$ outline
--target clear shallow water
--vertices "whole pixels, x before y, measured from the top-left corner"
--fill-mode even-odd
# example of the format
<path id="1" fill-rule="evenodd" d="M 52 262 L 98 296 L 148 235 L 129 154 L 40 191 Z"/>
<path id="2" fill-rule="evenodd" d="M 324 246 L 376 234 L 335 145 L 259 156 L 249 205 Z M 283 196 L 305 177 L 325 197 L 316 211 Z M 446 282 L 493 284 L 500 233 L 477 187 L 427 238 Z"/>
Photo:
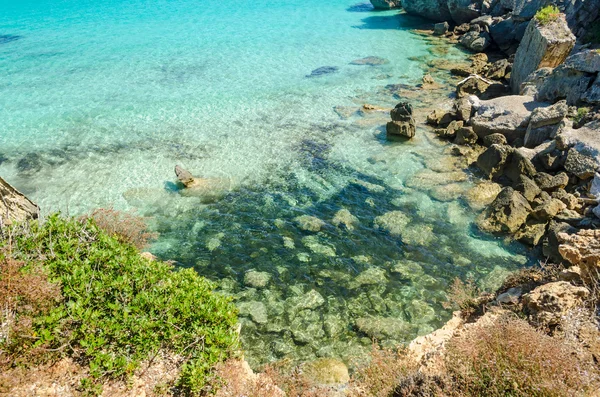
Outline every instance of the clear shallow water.
<path id="1" fill-rule="evenodd" d="M 393 11 L 376 12 L 351 0 L 270 2 L 262 1 L 74 1 L 0 1 L 0 174 L 39 203 L 45 212 L 60 210 L 74 215 L 99 207 L 130 208 L 150 217 L 161 236 L 152 251 L 220 282 L 222 290 L 234 295 L 242 311 L 242 335 L 252 364 L 290 356 L 299 360 L 331 355 L 346 359 L 368 348 L 374 335 L 388 343 L 402 342 L 439 326 L 450 314 L 441 307 L 445 290 L 453 278 L 470 275 L 487 285 L 526 260 L 520 249 L 476 233 L 472 225 L 475 214 L 461 200 L 439 201 L 452 175 L 432 179 L 425 168 L 451 169 L 434 161 L 442 159 L 445 147 L 423 131 L 410 143 L 386 143 L 382 130 L 388 114 L 359 112 L 363 102 L 390 107 L 397 102 L 387 84 L 416 85 L 422 77 L 424 61 L 433 58 L 427 43 L 408 30 L 421 22 Z M 228 179 L 232 190 L 213 204 L 174 185 L 173 165 L 179 164 L 200 176 Z M 376 218 L 394 211 L 403 213 L 402 236 L 390 235 Z M 325 223 L 318 232 L 304 231 L 294 219 L 304 214 L 317 217 Z M 268 274 L 268 284 L 254 289 L 245 272 L 252 269 Z M 367 56 L 383 57 L 387 62 L 379 66 L 351 65 L 350 61 Z M 356 216 L 352 230 L 334 220 L 341 208 Z M 308 78 L 312 70 L 326 66 L 338 68 L 334 72 Z M 451 187 L 463 192 L 472 184 L 468 175 Z"/>

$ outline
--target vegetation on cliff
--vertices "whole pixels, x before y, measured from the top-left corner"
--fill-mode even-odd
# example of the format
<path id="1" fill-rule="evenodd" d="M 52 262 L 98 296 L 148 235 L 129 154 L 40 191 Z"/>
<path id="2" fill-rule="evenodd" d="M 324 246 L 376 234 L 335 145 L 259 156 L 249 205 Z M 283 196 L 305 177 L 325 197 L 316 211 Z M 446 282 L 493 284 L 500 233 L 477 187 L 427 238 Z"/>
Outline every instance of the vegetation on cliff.
<path id="1" fill-rule="evenodd" d="M 76 220 L 53 215 L 42 224 L 19 225 L 3 230 L 0 242 L 0 302 L 3 311 L 0 338 L 0 368 L 5 372 L 16 367 L 26 367 L 68 357 L 89 368 L 89 377 L 81 381 L 81 388 L 97 394 L 102 380 L 129 377 L 141 363 L 164 351 L 179 358 L 181 369 L 176 386 L 186 393 L 197 394 L 202 390 L 214 365 L 230 356 L 237 346 L 236 311 L 228 299 L 213 292 L 216 285 L 199 276 L 193 269 L 174 270 L 172 265 L 142 257 L 124 234 L 115 229 L 109 233 L 98 227 L 94 219 Z M 9 378 L 0 377 L 0 386 L 8 387 Z"/>

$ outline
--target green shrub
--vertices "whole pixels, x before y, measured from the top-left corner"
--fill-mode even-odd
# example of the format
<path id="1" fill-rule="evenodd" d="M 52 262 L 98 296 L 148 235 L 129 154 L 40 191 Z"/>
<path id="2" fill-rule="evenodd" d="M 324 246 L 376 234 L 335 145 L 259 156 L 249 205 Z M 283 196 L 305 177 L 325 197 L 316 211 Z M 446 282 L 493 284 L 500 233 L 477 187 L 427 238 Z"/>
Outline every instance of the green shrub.
<path id="1" fill-rule="evenodd" d="M 215 285 L 188 269 L 175 271 L 171 265 L 142 258 L 134 246 L 122 242 L 98 228 L 92 219 L 80 222 L 53 215 L 42 225 L 32 224 L 30 228 L 14 229 L 10 245 L 7 238 L 0 241 L 0 254 L 10 251 L 15 259 L 32 266 L 42 263 L 51 281 L 60 285 L 63 301 L 33 319 L 33 335 L 27 347 L 32 350 L 56 351 L 78 359 L 89 366 L 91 376 L 97 380 L 105 377 L 116 378 L 131 375 L 141 362 L 161 350 L 181 357 L 184 362 L 177 385 L 190 394 L 200 393 L 213 366 L 231 355 L 238 346 L 236 311 L 230 300 L 214 292 Z M 7 348 L 0 339 L 0 350 Z"/>
<path id="2" fill-rule="evenodd" d="M 543 8 L 542 8 L 535 14 L 535 18 L 541 25 L 545 25 L 558 19 L 560 14 L 560 10 L 555 5 L 549 5 Z"/>

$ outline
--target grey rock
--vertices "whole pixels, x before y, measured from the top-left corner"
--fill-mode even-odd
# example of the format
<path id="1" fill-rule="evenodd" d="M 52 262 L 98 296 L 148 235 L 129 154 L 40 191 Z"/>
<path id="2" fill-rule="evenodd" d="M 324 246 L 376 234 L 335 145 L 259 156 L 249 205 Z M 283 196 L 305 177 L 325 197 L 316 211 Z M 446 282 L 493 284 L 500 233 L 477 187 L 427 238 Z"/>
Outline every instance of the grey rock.
<path id="1" fill-rule="evenodd" d="M 594 105 L 600 104 L 600 76 L 595 78 L 594 82 L 585 93 L 581 97 L 581 101 Z"/>
<path id="2" fill-rule="evenodd" d="M 323 328 L 322 320 L 320 318 L 319 313 L 309 310 L 303 310 L 297 314 L 291 322 L 290 329 L 294 341 L 300 344 L 306 344 L 313 343 L 321 339 L 325 336 L 325 332 Z"/>
<path id="3" fill-rule="evenodd" d="M 439 22 L 441 23 L 437 23 L 434 25 L 433 34 L 437 36 L 441 36 L 446 34 L 449 30 L 449 26 L 448 22 Z"/>
<path id="4" fill-rule="evenodd" d="M 480 6 L 478 10 L 477 2 L 470 0 L 447 0 L 448 8 L 452 18 L 455 23 L 460 24 L 469 22 L 479 17 L 480 15 Z"/>
<path id="5" fill-rule="evenodd" d="M 506 75 L 510 72 L 512 68 L 512 64 L 506 59 L 501 59 L 491 64 L 486 72 L 486 77 L 491 79 L 498 80 L 504 79 Z"/>
<path id="6" fill-rule="evenodd" d="M 518 138 L 524 138 L 530 118 L 531 112 L 536 108 L 549 106 L 549 104 L 534 101 L 533 97 L 527 96 L 506 96 L 481 102 L 476 114 L 471 119 L 471 123 L 475 131 L 480 138 L 496 133 L 503 134 L 510 143 Z"/>
<path id="7" fill-rule="evenodd" d="M 537 108 L 533 110 L 531 117 L 524 139 L 524 145 L 529 148 L 534 148 L 555 135 L 558 130 L 559 126 L 558 124 L 567 116 L 569 110 L 565 99 L 551 106 Z"/>
<path id="8" fill-rule="evenodd" d="M 565 60 L 564 64 L 571 69 L 577 70 L 582 72 L 591 73 L 596 73 L 600 72 L 600 53 L 596 50 L 584 50 L 574 54 L 570 56 Z"/>
<path id="9" fill-rule="evenodd" d="M 249 301 L 247 302 L 242 302 L 237 305 L 239 310 L 240 315 L 245 316 L 249 316 L 255 323 L 260 324 L 266 324 L 268 321 L 268 316 L 266 307 L 264 303 L 257 301 Z"/>
<path id="10" fill-rule="evenodd" d="M 449 21 L 453 19 L 448 8 L 447 0 L 402 0 L 402 7 L 407 13 L 422 16 L 422 17 L 436 21 Z"/>
<path id="11" fill-rule="evenodd" d="M 456 114 L 458 119 L 466 122 L 470 119 L 473 108 L 472 103 L 470 98 L 466 97 L 463 97 L 456 100 L 455 106 Z"/>
<path id="12" fill-rule="evenodd" d="M 511 87 L 514 93 L 520 93 L 521 85 L 531 73 L 540 68 L 545 67 L 555 67 L 562 63 L 567 57 L 574 46 L 576 38 L 571 32 L 564 18 L 561 17 L 544 25 L 539 24 L 535 19 L 530 21 L 525 34 L 520 44 L 515 57 L 515 61 L 511 75 Z"/>
<path id="13" fill-rule="evenodd" d="M 518 183 L 521 176 L 534 177 L 537 173 L 535 168 L 531 161 L 518 150 L 515 150 L 509 158 L 504 168 L 504 175 L 510 179 L 514 183 Z"/>
<path id="14" fill-rule="evenodd" d="M 408 121 L 412 120 L 413 110 L 412 105 L 407 102 L 399 102 L 395 107 L 395 108 L 390 111 L 390 115 L 393 121 Z"/>
<path id="15" fill-rule="evenodd" d="M 356 320 L 356 326 L 358 330 L 372 338 L 380 340 L 385 339 L 404 340 L 411 335 L 415 327 L 400 318 L 374 316 L 372 317 L 361 317 Z"/>
<path id="16" fill-rule="evenodd" d="M 595 158 L 586 155 L 581 153 L 575 148 L 571 148 L 568 152 L 564 166 L 566 171 L 574 175 L 583 180 L 593 178 L 598 169 L 598 163 Z"/>
<path id="17" fill-rule="evenodd" d="M 540 79 L 536 85 L 537 89 L 536 99 L 540 101 L 547 101 L 554 102 L 561 99 L 566 99 L 568 105 L 574 105 L 578 103 L 585 94 L 593 79 L 588 73 L 577 70 L 565 63 L 552 70 L 549 75 Z"/>
<path id="18" fill-rule="evenodd" d="M 514 287 L 501 294 L 500 293 L 496 299 L 496 302 L 502 304 L 507 304 L 514 305 L 519 303 L 519 298 L 521 297 L 522 293 L 522 288 L 518 287 Z"/>
<path id="19" fill-rule="evenodd" d="M 459 43 L 468 49 L 474 52 L 481 52 L 488 48 L 491 44 L 491 39 L 490 35 L 486 32 L 479 32 L 471 31 L 464 35 L 460 38 Z"/>

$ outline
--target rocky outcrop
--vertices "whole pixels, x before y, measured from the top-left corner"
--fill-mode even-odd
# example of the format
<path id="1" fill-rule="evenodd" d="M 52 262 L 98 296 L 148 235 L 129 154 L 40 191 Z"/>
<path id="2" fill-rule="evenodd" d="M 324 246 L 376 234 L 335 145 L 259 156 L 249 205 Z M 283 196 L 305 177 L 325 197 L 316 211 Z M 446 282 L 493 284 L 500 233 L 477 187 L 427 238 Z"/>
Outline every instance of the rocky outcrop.
<path id="1" fill-rule="evenodd" d="M 447 0 L 402 0 L 402 6 L 405 11 L 410 14 L 418 15 L 422 17 L 436 21 L 452 21 L 452 16 L 449 9 Z"/>
<path id="2" fill-rule="evenodd" d="M 0 178 L 0 229 L 5 225 L 9 225 L 15 222 L 21 222 L 32 219 L 37 219 L 40 211 L 38 206 L 4 180 L 5 179 Z"/>
<path id="3" fill-rule="evenodd" d="M 524 138 L 524 146 L 530 148 L 534 148 L 555 135 L 559 127 L 559 123 L 567 116 L 568 108 L 566 101 L 561 101 L 550 107 L 542 107 L 534 109 L 531 114 L 531 118 Z"/>
<path id="4" fill-rule="evenodd" d="M 511 76 L 511 86 L 513 93 L 520 94 L 521 85 L 531 73 L 540 68 L 547 67 L 553 68 L 559 65 L 567 58 L 575 43 L 575 37 L 569 29 L 564 17 L 560 17 L 543 25 L 534 19 L 530 22 L 516 53 L 515 60 Z"/>
<path id="5" fill-rule="evenodd" d="M 532 111 L 537 108 L 548 106 L 550 104 L 537 102 L 530 96 L 507 96 L 479 102 L 475 116 L 471 119 L 471 123 L 476 134 L 481 138 L 485 137 L 492 134 L 501 134 L 505 136 L 508 142 L 513 142 L 515 139 L 524 137 L 528 126 Z"/>
<path id="6" fill-rule="evenodd" d="M 574 234 L 564 233 L 558 233 L 558 240 L 559 243 L 558 250 L 563 259 L 573 266 L 577 266 L 581 269 L 582 277 L 587 281 L 597 280 L 600 275 L 600 230 L 594 230 L 589 229 L 585 230 L 581 230 Z"/>
<path id="7" fill-rule="evenodd" d="M 388 9 L 397 8 L 401 6 L 401 1 L 399 0 L 370 0 L 371 3 L 375 9 Z"/>
<path id="8" fill-rule="evenodd" d="M 583 287 L 577 287 L 565 281 L 556 281 L 538 287 L 523 297 L 524 304 L 526 309 L 534 323 L 548 327 L 552 327 L 560 324 L 563 317 L 567 316 L 570 311 L 582 306 L 584 299 L 589 295 L 589 291 Z"/>
<path id="9" fill-rule="evenodd" d="M 415 136 L 416 130 L 415 121 L 412 115 L 413 111 L 412 106 L 406 102 L 398 103 L 395 108 L 391 110 L 390 114 L 393 121 L 388 122 L 386 126 L 386 130 L 388 137 L 393 136 L 398 136 L 410 139 Z"/>
<path id="10" fill-rule="evenodd" d="M 479 1 L 467 0 L 447 0 L 448 9 L 453 21 L 457 24 L 461 24 L 469 22 L 477 18 L 481 15 L 481 4 Z"/>

